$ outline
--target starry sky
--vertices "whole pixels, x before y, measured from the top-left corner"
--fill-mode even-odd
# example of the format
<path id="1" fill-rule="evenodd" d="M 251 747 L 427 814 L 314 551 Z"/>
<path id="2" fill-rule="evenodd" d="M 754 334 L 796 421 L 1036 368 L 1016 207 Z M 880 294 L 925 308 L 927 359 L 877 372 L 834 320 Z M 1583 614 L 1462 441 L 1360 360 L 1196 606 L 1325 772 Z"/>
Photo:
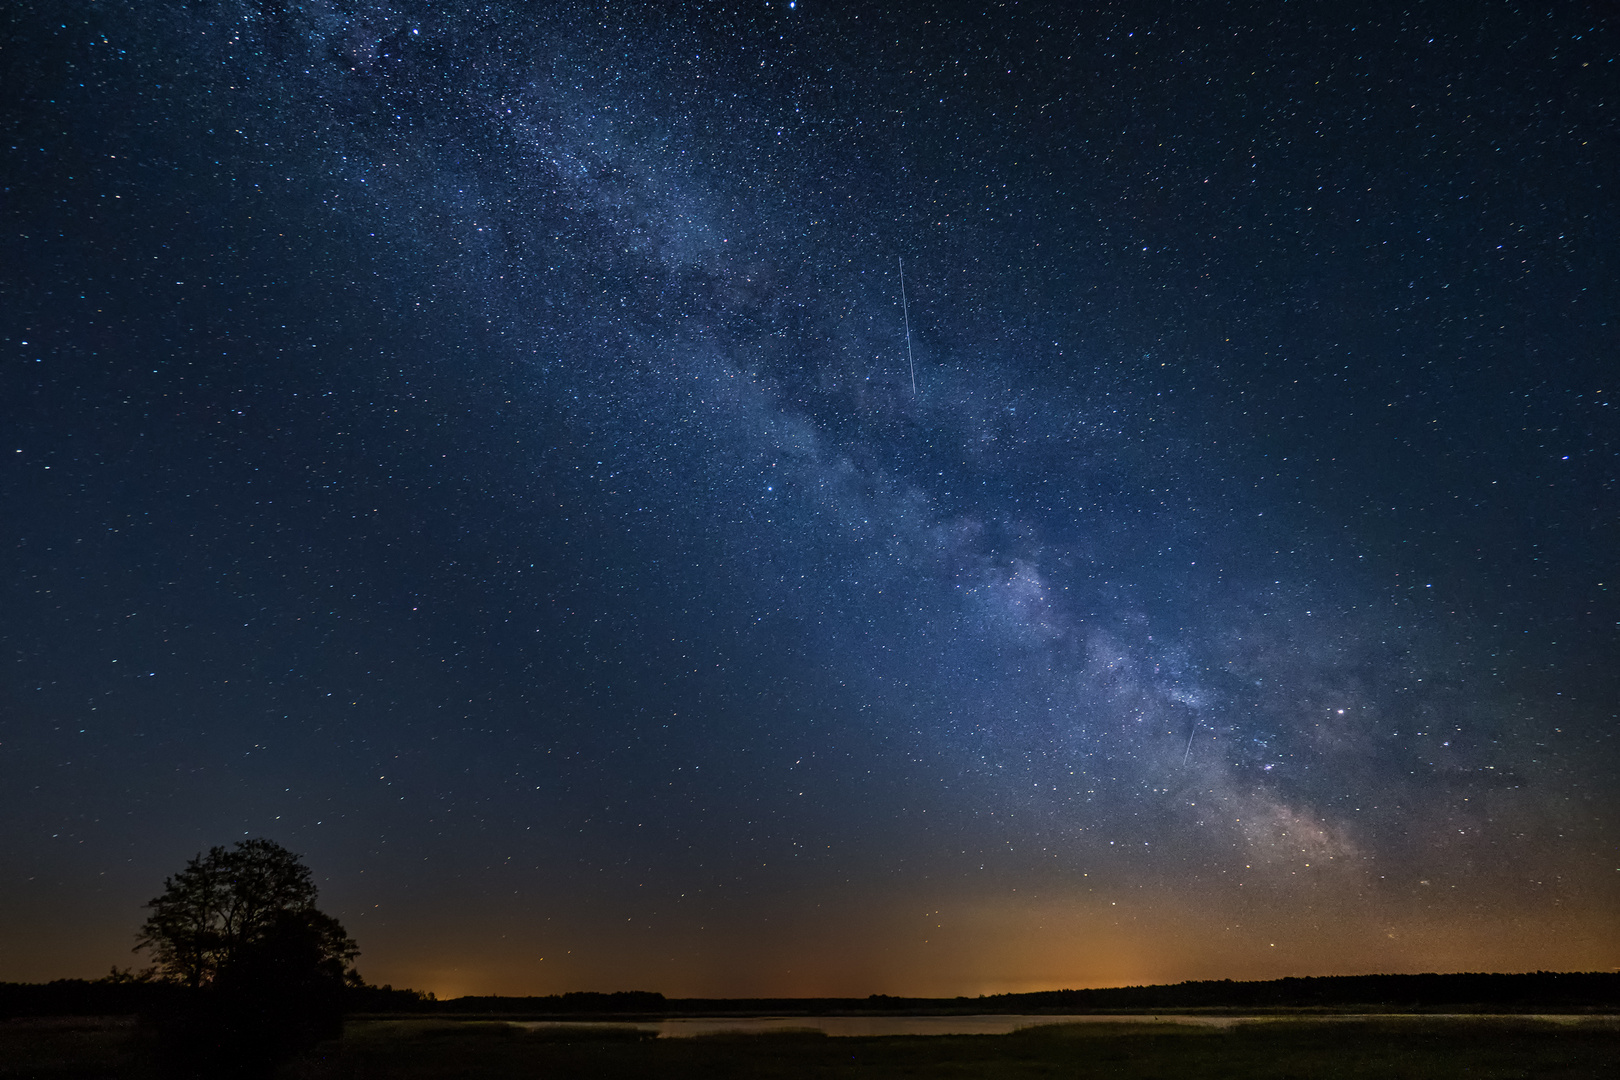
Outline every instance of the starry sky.
<path id="1" fill-rule="evenodd" d="M 1278 3 L 871 5 L 814 0 L 674 5 L 288 0 L 19 2 L 2 15 L 3 248 L 0 283 L 0 979 L 92 977 L 128 963 L 142 903 L 200 849 L 265 835 L 304 855 L 370 980 L 453 994 L 645 989 L 673 995 L 962 994 L 1206 978 L 1439 970 L 1615 969 L 1620 963 L 1620 605 L 1615 604 L 1620 27 L 1586 5 Z"/>

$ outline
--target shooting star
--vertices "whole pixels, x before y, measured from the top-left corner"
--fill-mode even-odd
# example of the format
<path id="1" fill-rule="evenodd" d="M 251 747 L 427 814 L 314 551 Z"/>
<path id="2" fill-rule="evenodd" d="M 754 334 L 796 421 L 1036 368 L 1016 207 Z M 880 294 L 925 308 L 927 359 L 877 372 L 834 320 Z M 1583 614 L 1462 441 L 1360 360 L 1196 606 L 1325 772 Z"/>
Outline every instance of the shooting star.
<path id="1" fill-rule="evenodd" d="M 898 257 L 905 329 L 905 337 L 908 355 L 908 361 L 914 398 L 917 396 L 917 390 L 915 376 L 915 369 L 909 327 L 909 310 L 906 295 L 904 277 L 903 257 Z"/>

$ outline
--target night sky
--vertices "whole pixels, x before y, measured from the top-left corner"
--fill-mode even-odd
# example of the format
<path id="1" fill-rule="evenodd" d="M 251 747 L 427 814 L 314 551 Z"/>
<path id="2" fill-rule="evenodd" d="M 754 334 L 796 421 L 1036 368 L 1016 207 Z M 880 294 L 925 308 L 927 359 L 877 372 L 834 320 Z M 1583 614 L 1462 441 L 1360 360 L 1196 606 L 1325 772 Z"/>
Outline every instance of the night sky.
<path id="1" fill-rule="evenodd" d="M 673 994 L 960 994 L 1204 978 L 1440 970 L 1620 968 L 1620 582 L 1616 473 L 1620 439 L 1620 26 L 1597 5 L 1276 3 L 871 5 L 810 0 L 674 6 L 345 0 L 17 3 L 0 13 L 0 374 L 0 979 L 91 978 L 128 963 L 143 901 L 205 847 L 265 835 L 303 855 L 372 980 L 449 994 L 644 989 Z"/>

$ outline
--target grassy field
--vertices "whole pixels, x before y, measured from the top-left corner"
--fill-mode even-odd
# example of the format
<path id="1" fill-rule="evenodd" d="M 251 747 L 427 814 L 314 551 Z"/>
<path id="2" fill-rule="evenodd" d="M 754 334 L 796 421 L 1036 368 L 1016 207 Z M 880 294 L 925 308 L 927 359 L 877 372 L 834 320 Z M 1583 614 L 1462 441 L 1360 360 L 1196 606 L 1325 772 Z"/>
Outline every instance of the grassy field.
<path id="1" fill-rule="evenodd" d="M 1595 1020 L 1574 1024 L 1485 1017 L 1459 1019 L 1279 1020 L 1237 1025 L 1224 1031 L 1180 1025 L 1095 1024 L 1043 1027 L 1003 1036 L 833 1038 L 806 1032 L 654 1040 L 632 1029 L 597 1026 L 528 1032 L 500 1023 L 413 1020 L 352 1022 L 342 1039 L 282 1068 L 277 1080 L 534 1080 L 664 1078 L 675 1080 L 932 1077 L 995 1078 L 1282 1080 L 1477 1078 L 1484 1080 L 1620 1077 L 1620 1021 Z M 34 1021 L 0 1025 L 0 1078 L 71 1080 L 119 1077 L 142 1080 L 152 1075 L 141 1064 L 132 1027 L 108 1022 Z"/>

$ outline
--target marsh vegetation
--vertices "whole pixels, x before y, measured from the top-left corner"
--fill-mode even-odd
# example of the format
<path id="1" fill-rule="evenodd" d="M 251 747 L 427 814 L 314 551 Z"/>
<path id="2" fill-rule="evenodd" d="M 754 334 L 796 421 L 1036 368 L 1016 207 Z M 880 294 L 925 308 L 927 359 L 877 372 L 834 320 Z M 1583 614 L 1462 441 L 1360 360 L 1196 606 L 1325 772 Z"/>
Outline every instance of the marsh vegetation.
<path id="1" fill-rule="evenodd" d="M 350 1021 L 341 1038 L 328 1041 L 280 1067 L 277 1080 L 490 1080 L 658 1078 L 816 1078 L 961 1077 L 990 1078 L 1161 1078 L 1231 1080 L 1446 1078 L 1569 1080 L 1614 1076 L 1620 1056 L 1620 1020 L 1609 1016 L 1563 1021 L 1497 1017 L 1388 1017 L 1356 1020 L 1280 1019 L 1238 1023 L 1227 1028 L 1171 1023 L 1084 1023 L 1033 1027 L 1005 1035 L 834 1037 L 808 1030 L 658 1039 L 652 1032 L 610 1023 L 525 1029 L 504 1022 L 415 1019 Z M 131 1024 L 88 1019 L 73 1021 L 14 1021 L 0 1026 L 0 1078 L 51 1078 L 55 1080 L 152 1076 L 139 1053 L 139 1031 Z"/>

